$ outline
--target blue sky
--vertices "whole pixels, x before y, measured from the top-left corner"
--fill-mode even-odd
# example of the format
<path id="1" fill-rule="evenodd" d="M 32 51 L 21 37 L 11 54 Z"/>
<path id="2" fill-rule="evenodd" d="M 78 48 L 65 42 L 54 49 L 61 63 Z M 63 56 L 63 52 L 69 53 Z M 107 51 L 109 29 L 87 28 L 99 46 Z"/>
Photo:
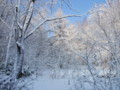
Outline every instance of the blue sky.
<path id="1" fill-rule="evenodd" d="M 106 3 L 106 0 L 70 0 L 72 5 L 72 8 L 81 12 L 78 12 L 80 13 L 70 10 L 69 7 L 67 7 L 64 3 L 63 6 L 63 10 L 65 14 L 77 14 L 78 15 L 84 13 L 93 8 L 95 4 L 102 4 Z M 79 18 L 69 18 L 69 20 L 71 20 L 73 22 L 80 21 L 82 18 L 83 20 L 83 16 L 81 19 Z"/>

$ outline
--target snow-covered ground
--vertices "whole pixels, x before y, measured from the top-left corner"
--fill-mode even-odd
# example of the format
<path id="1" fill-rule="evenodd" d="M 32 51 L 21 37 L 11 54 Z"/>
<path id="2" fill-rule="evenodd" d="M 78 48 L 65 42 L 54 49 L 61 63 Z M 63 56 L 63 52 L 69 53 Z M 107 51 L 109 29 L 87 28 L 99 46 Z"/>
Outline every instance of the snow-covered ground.
<path id="1" fill-rule="evenodd" d="M 95 83 L 97 84 L 94 84 L 94 81 L 89 72 L 90 71 L 84 71 L 86 70 L 81 71 L 77 70 L 46 70 L 42 72 L 40 73 L 42 74 L 35 76 L 37 75 L 33 75 L 32 78 L 35 78 L 29 82 L 32 84 L 29 84 L 29 89 L 27 90 L 110 90 L 112 87 L 112 90 L 119 90 L 119 86 L 118 88 L 117 83 L 115 79 L 118 79 L 115 77 L 111 78 L 111 79 L 110 81 L 109 77 L 99 77 L 95 76 L 95 81 L 96 81 Z"/>
<path id="2" fill-rule="evenodd" d="M 43 74 L 36 76 L 38 77 L 34 76 L 33 77 L 35 78 L 30 85 L 32 86 L 29 86 L 33 89 L 31 90 L 70 90 L 70 89 L 73 84 L 71 83 L 70 82 L 70 77 L 68 77 L 68 71 L 67 73 L 65 69 L 65 71 L 61 70 L 47 70 L 43 72 L 41 73 Z"/>
<path id="3" fill-rule="evenodd" d="M 44 77 L 39 77 L 38 79 L 34 81 L 33 86 L 33 90 L 69 90 L 70 86 L 69 84 L 68 86 L 68 80 L 66 79 L 52 79 Z"/>

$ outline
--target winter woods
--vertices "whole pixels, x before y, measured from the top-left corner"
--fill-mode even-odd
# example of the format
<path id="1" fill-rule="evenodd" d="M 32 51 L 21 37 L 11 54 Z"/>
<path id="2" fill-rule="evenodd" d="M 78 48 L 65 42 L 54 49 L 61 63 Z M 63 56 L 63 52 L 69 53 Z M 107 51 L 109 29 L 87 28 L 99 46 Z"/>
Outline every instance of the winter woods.
<path id="1" fill-rule="evenodd" d="M 106 0 L 106 4 L 95 5 L 94 8 L 86 13 L 78 15 L 66 15 L 63 9 L 56 5 L 59 4 L 66 3 L 69 8 L 75 12 L 76 10 L 72 9 L 71 5 L 70 0 L 46 0 L 48 1 L 40 0 L 1 0 L 0 3 L 0 75 L 8 76 L 9 78 L 8 80 L 4 79 L 4 80 L 0 78 L 0 83 L 2 83 L 0 88 L 3 88 L 6 83 L 10 84 L 15 85 L 14 82 L 19 81 L 19 79 L 23 77 L 28 75 L 35 74 L 39 75 L 42 70 L 53 69 L 65 70 L 66 69 L 78 70 L 79 72 L 83 70 L 87 70 L 92 78 L 94 89 L 98 90 L 97 86 L 99 86 L 99 89 L 105 89 L 105 83 L 109 83 L 108 90 L 114 90 L 115 86 L 119 90 L 120 88 L 117 84 L 120 83 L 118 78 L 120 73 L 120 68 L 119 70 L 120 64 L 120 57 L 119 53 L 120 49 L 120 30 L 119 32 L 120 26 L 120 0 Z M 79 22 L 73 23 L 67 18 L 69 17 L 80 18 L 87 15 L 85 19 Z M 110 77 L 105 79 L 104 84 L 98 85 L 98 77 Z M 11 90 L 15 89 L 15 87 L 11 87 L 4 90 Z M 104 73 L 104 75 L 99 75 L 99 71 Z M 117 83 L 113 85 L 114 81 Z M 116 82 L 115 79 L 118 79 Z M 114 79 L 112 75 L 114 75 Z M 12 83 L 9 82 L 12 81 Z"/>

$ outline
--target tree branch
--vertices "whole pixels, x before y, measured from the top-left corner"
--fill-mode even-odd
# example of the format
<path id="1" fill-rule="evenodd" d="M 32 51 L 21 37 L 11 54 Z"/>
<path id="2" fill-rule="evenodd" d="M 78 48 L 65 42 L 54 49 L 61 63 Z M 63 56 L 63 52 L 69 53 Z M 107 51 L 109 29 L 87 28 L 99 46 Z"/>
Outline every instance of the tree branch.
<path id="1" fill-rule="evenodd" d="M 23 30 L 25 33 L 29 25 L 33 14 L 33 10 L 34 2 L 35 0 L 31 1 L 30 2 L 30 3 L 28 7 L 27 13 L 25 19 L 23 29 Z"/>
<path id="2" fill-rule="evenodd" d="M 70 2 L 69 0 L 67 4 L 66 0 L 63 0 L 63 1 L 67 6 L 69 9 L 78 13 L 80 12 L 80 11 L 73 9 L 70 3 Z"/>
<path id="3" fill-rule="evenodd" d="M 46 19 L 41 22 L 37 25 L 36 25 L 34 29 L 33 27 L 33 30 L 27 34 L 24 38 L 25 40 L 27 38 L 32 34 L 41 26 L 45 23 L 49 21 L 53 21 L 54 20 L 66 18 L 71 17 L 81 17 L 90 13 L 88 12 L 86 13 L 85 13 L 81 15 L 68 15 L 60 17 L 55 17 Z"/>
<path id="4" fill-rule="evenodd" d="M 0 16 L 0 20 L 7 26 L 7 28 L 11 30 L 11 28 Z"/>

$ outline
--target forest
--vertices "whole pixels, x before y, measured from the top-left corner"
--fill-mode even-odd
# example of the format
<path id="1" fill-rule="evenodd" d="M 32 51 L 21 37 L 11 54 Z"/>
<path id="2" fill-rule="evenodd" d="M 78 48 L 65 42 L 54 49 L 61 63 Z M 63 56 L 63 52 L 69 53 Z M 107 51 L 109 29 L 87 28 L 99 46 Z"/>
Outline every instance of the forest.
<path id="1" fill-rule="evenodd" d="M 0 0 L 0 90 L 120 90 L 120 40 L 120 0 L 106 0 L 106 3 L 102 4 L 96 4 L 89 10 L 83 13 L 79 14 L 66 14 L 63 9 L 65 5 L 72 12 L 80 12 L 72 7 L 71 0 Z M 72 22 L 69 18 L 79 18 L 80 21 Z M 82 3 L 80 0 L 75 0 L 74 2 Z"/>

